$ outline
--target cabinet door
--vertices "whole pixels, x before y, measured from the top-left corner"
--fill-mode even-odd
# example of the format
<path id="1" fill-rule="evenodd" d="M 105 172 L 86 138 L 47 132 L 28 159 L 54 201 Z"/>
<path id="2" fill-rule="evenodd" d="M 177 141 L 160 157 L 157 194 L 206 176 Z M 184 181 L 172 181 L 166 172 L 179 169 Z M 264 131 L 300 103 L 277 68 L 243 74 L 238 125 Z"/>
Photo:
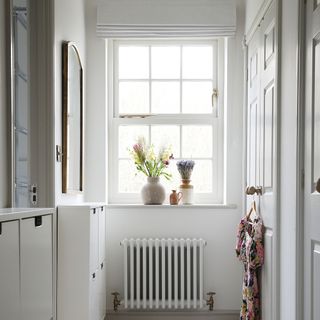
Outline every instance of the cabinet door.
<path id="1" fill-rule="evenodd" d="M 52 269 L 52 215 L 28 218 L 21 220 L 21 304 L 23 320 L 50 320 L 53 315 L 53 285 L 52 280 L 53 276 Z"/>
<path id="2" fill-rule="evenodd" d="M 103 207 L 99 208 L 99 264 L 101 264 L 105 259 L 106 241 L 106 235 L 105 231 L 106 229 L 106 224 L 105 207 L 101 206 Z"/>
<path id="3" fill-rule="evenodd" d="M 99 281 L 98 295 L 99 303 L 99 320 L 103 320 L 105 316 L 106 312 L 106 306 L 107 299 L 106 290 L 106 268 L 105 263 L 104 261 L 100 263 L 99 276 L 98 275 Z"/>
<path id="4" fill-rule="evenodd" d="M 89 320 L 99 320 L 99 298 L 98 300 L 99 283 L 100 279 L 99 278 L 100 274 L 98 269 L 96 269 L 90 276 L 90 289 L 89 287 L 90 293 L 90 299 L 89 314 L 90 312 Z"/>
<path id="5" fill-rule="evenodd" d="M 1 255 L 0 260 L 0 318 L 8 320 L 19 320 L 19 245 L 19 221 L 12 221 L 10 222 L 6 222 L 0 223 L 0 251 Z"/>
<path id="6" fill-rule="evenodd" d="M 99 262 L 99 220 L 99 215 L 98 211 L 100 211 L 96 208 L 90 210 L 90 272 L 91 274 L 95 272 L 98 268 Z"/>

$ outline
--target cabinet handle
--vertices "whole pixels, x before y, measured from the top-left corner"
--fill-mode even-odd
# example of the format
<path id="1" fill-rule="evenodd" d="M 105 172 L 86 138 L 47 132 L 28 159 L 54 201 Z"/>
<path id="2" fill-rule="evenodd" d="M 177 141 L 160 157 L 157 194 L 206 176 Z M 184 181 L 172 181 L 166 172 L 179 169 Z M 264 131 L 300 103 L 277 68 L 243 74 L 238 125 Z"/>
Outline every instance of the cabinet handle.
<path id="1" fill-rule="evenodd" d="M 96 273 L 93 273 L 92 276 L 93 279 L 97 278 L 96 277 Z"/>
<path id="2" fill-rule="evenodd" d="M 101 267 L 102 270 L 104 266 L 104 263 L 101 263 L 100 267 Z"/>
<path id="3" fill-rule="evenodd" d="M 320 192 L 320 177 L 317 181 L 316 186 L 316 190 L 319 194 Z"/>
<path id="4" fill-rule="evenodd" d="M 96 214 L 96 209 L 94 207 L 93 212 L 93 214 Z"/>
<path id="5" fill-rule="evenodd" d="M 36 216 L 35 219 L 35 227 L 38 227 L 42 225 L 42 216 Z"/>
<path id="6" fill-rule="evenodd" d="M 104 211 L 104 207 L 102 205 L 101 207 L 101 211 Z"/>
<path id="7" fill-rule="evenodd" d="M 2 223 L 0 223 L 0 236 L 2 233 Z"/>

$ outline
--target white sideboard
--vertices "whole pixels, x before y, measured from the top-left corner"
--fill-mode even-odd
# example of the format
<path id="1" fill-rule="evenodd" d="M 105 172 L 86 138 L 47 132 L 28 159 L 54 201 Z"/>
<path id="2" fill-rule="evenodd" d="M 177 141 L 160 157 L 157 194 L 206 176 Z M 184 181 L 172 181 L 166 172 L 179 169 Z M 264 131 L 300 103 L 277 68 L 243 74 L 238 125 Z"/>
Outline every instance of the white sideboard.
<path id="1" fill-rule="evenodd" d="M 55 221 L 56 217 L 54 209 L 47 209 L 30 208 L 26 209 L 16 208 L 9 208 L 7 209 L 0 209 L 0 312 L 0 318 L 6 320 L 50 320 L 55 319 L 55 228 Z"/>
<path id="2" fill-rule="evenodd" d="M 58 320 L 68 320 L 72 319 L 83 320 L 101 320 L 105 318 L 106 308 L 106 273 L 105 262 L 106 240 L 105 228 L 106 226 L 106 208 L 104 204 L 82 204 L 84 205 L 60 206 L 58 208 L 58 283 L 57 316 Z"/>

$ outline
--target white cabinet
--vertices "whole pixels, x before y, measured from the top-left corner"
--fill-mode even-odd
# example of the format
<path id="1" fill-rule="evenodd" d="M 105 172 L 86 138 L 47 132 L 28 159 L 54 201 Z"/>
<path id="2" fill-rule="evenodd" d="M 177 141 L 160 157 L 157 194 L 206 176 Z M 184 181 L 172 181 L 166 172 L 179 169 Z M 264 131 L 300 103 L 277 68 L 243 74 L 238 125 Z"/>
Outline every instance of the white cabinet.
<path id="1" fill-rule="evenodd" d="M 0 262 L 0 306 L 1 318 L 6 319 L 15 320 L 19 319 L 19 308 L 16 307 L 19 305 L 19 220 L 14 221 L 4 222 L 0 222 L 0 251 L 1 255 Z"/>
<path id="2" fill-rule="evenodd" d="M 20 224 L 21 242 L 21 292 L 22 312 L 24 320 L 35 320 L 50 319 L 53 313 L 52 306 L 52 289 L 53 291 L 52 279 L 52 215 L 35 217 L 22 219 Z"/>
<path id="3" fill-rule="evenodd" d="M 72 319 L 83 320 L 104 320 L 106 311 L 106 291 L 105 256 L 105 225 L 106 221 L 105 216 L 105 208 L 104 204 L 85 204 L 74 206 L 58 206 L 58 287 L 57 316 L 58 320 L 68 320 Z"/>
<path id="4" fill-rule="evenodd" d="M 53 272 L 54 260 L 54 245 L 55 209 L 11 209 L 0 209 L 0 311 L 0 318 L 7 320 L 50 320 L 55 319 L 55 277 Z"/>

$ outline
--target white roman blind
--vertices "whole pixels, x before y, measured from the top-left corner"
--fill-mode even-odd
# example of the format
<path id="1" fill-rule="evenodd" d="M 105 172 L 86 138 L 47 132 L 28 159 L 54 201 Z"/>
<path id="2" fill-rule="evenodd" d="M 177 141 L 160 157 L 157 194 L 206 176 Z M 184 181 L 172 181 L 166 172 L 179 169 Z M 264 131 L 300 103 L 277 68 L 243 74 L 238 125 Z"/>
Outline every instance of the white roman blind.
<path id="1" fill-rule="evenodd" d="M 234 35 L 236 28 L 236 11 L 235 0 L 100 0 L 97 9 L 97 33 L 99 37 L 108 38 L 151 38 L 206 37 L 215 37 L 230 36 Z"/>

